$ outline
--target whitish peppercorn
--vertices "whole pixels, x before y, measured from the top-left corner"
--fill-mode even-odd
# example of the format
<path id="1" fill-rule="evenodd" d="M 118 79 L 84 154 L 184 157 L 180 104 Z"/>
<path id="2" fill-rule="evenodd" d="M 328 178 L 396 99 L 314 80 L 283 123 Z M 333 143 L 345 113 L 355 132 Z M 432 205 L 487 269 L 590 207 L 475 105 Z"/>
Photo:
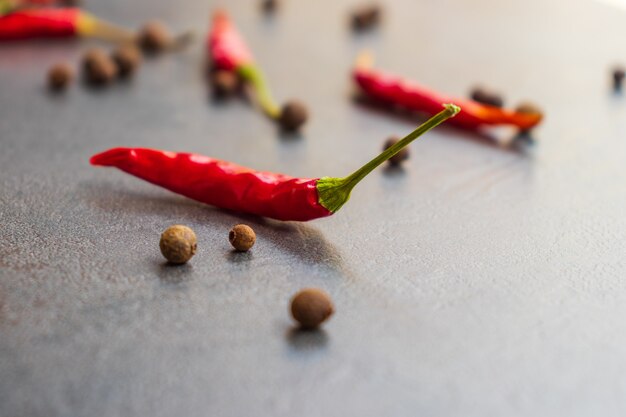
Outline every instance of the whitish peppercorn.
<path id="1" fill-rule="evenodd" d="M 308 112 L 306 107 L 303 103 L 293 100 L 286 103 L 282 108 L 278 120 L 283 130 L 290 132 L 297 131 L 306 121 L 308 117 Z"/>
<path id="2" fill-rule="evenodd" d="M 197 248 L 197 241 L 195 233 L 189 227 L 181 225 L 174 225 L 169 227 L 162 233 L 159 246 L 162 254 L 170 262 L 176 264 L 183 264 L 190 260 L 196 252 Z"/>
<path id="3" fill-rule="evenodd" d="M 172 37 L 168 28 L 160 21 L 149 21 L 144 25 L 139 34 L 138 42 L 140 46 L 145 52 L 153 54 L 163 51 L 172 44 Z"/>
<path id="4" fill-rule="evenodd" d="M 237 90 L 239 86 L 239 80 L 236 74 L 231 71 L 217 70 L 211 74 L 211 81 L 213 88 L 213 92 L 215 96 L 221 98 L 233 95 Z"/>
<path id="5" fill-rule="evenodd" d="M 229 240 L 232 246 L 238 251 L 247 251 L 252 248 L 255 243 L 256 239 L 256 235 L 253 229 L 245 224 L 240 224 L 233 227 L 229 233 Z"/>
<path id="6" fill-rule="evenodd" d="M 83 62 L 83 69 L 85 73 L 85 78 L 88 83 L 95 85 L 102 85 L 110 83 L 117 75 L 117 67 L 111 58 L 102 50 L 97 48 L 92 48 L 84 55 Z"/>
<path id="7" fill-rule="evenodd" d="M 133 75 L 141 63 L 142 58 L 140 50 L 133 45 L 123 45 L 113 51 L 111 56 L 117 67 L 118 74 L 122 79 Z"/>
<path id="8" fill-rule="evenodd" d="M 312 329 L 316 328 L 333 314 L 334 310 L 333 304 L 329 295 L 321 289 L 312 288 L 308 288 L 300 291 L 291 299 L 291 313 L 294 319 L 300 324 L 301 328 L 308 329 Z"/>
<path id="9" fill-rule="evenodd" d="M 49 71 L 48 74 L 48 84 L 51 89 L 57 91 L 61 91 L 66 89 L 69 84 L 73 79 L 74 75 L 74 71 L 69 65 L 64 63 L 54 65 Z"/>
<path id="10" fill-rule="evenodd" d="M 395 166 L 399 166 L 403 161 L 408 159 L 410 154 L 408 147 L 404 147 L 395 155 L 388 160 L 389 164 Z M 395 144 L 399 141 L 398 137 L 393 136 L 393 137 L 388 138 L 384 144 L 383 151 L 389 148 Z"/>

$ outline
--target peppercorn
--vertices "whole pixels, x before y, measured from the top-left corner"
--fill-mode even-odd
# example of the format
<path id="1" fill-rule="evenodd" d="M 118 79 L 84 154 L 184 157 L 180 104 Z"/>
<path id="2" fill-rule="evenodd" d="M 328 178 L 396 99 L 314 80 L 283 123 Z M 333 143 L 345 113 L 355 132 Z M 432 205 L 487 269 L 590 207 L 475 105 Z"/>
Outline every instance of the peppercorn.
<path id="1" fill-rule="evenodd" d="M 139 34 L 138 43 L 143 50 L 148 53 L 154 54 L 162 51 L 172 44 L 172 38 L 169 30 L 161 21 L 148 21 L 143 27 Z"/>
<path id="2" fill-rule="evenodd" d="M 59 63 L 50 68 L 48 75 L 48 84 L 50 88 L 55 91 L 61 91 L 66 89 L 69 83 L 73 80 L 74 76 L 74 71 L 68 64 L 64 63 Z"/>
<path id="3" fill-rule="evenodd" d="M 231 71 L 217 70 L 211 73 L 211 81 L 213 88 L 213 92 L 215 96 L 220 98 L 230 96 L 234 94 L 237 90 L 239 86 L 239 80 L 236 74 Z"/>
<path id="4" fill-rule="evenodd" d="M 85 72 L 85 78 L 87 82 L 93 85 L 102 85 L 110 83 L 117 76 L 117 67 L 111 58 L 101 49 L 94 48 L 88 51 L 83 58 L 83 68 Z"/>
<path id="5" fill-rule="evenodd" d="M 519 113 L 532 114 L 537 114 L 542 115 L 543 113 L 541 109 L 536 105 L 534 103 L 528 102 L 522 102 L 516 107 L 515 111 Z"/>
<path id="6" fill-rule="evenodd" d="M 271 13 L 275 11 L 278 7 L 279 5 L 279 1 L 277 0 L 263 0 L 261 4 L 262 9 L 267 13 Z"/>
<path id="7" fill-rule="evenodd" d="M 240 224 L 233 227 L 229 233 L 229 240 L 232 246 L 238 251 L 247 251 L 252 248 L 255 243 L 256 239 L 256 235 L 253 229 L 245 224 Z"/>
<path id="8" fill-rule="evenodd" d="M 291 299 L 291 313 L 294 319 L 299 323 L 301 328 L 306 329 L 315 329 L 333 314 L 334 310 L 332 301 L 329 295 L 321 289 L 312 288 L 308 288 L 300 291 Z"/>
<path id="9" fill-rule="evenodd" d="M 503 107 L 504 101 L 501 95 L 495 92 L 486 89 L 482 87 L 475 87 L 470 93 L 470 97 L 475 101 L 484 104 L 496 107 Z"/>
<path id="10" fill-rule="evenodd" d="M 408 159 L 410 154 L 408 147 L 404 147 L 396 154 L 388 160 L 389 164 L 393 166 L 399 166 L 403 161 Z M 395 144 L 399 141 L 398 137 L 393 136 L 388 138 L 384 144 L 383 151 L 389 148 Z"/>
<path id="11" fill-rule="evenodd" d="M 293 100 L 288 102 L 282 107 L 278 120 L 279 123 L 284 130 L 290 132 L 297 131 L 306 121 L 308 117 L 308 112 L 306 107 L 303 103 Z"/>
<path id="12" fill-rule="evenodd" d="M 364 30 L 369 29 L 375 26 L 379 23 L 381 14 L 381 10 L 380 6 L 376 4 L 369 5 L 363 6 L 353 11 L 351 19 L 352 23 L 353 30 Z"/>
<path id="13" fill-rule="evenodd" d="M 136 70 L 141 63 L 141 53 L 138 48 L 133 45 L 124 45 L 114 50 L 111 56 L 117 67 L 117 70 L 120 78 L 125 78 L 133 75 Z"/>
<path id="14" fill-rule="evenodd" d="M 613 70 L 612 74 L 613 82 L 613 87 L 615 91 L 621 91 L 623 82 L 625 76 L 625 72 L 624 68 L 620 67 L 617 67 Z"/>
<path id="15" fill-rule="evenodd" d="M 197 248 L 197 241 L 195 233 L 189 227 L 181 225 L 174 225 L 169 227 L 162 233 L 159 246 L 162 254 L 168 261 L 174 264 L 183 264 L 190 260 L 196 252 Z"/>

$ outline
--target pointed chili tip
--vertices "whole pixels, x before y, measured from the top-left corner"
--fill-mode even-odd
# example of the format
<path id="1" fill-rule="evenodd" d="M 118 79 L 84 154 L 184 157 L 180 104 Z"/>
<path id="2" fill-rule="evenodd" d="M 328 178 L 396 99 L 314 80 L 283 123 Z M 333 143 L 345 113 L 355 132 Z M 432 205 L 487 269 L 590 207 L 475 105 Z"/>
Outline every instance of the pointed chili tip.
<path id="1" fill-rule="evenodd" d="M 444 108 L 450 112 L 450 117 L 454 117 L 455 116 L 461 111 L 461 107 L 451 103 L 447 104 L 443 104 Z"/>
<path id="2" fill-rule="evenodd" d="M 228 15 L 224 9 L 216 9 L 213 14 L 213 19 L 214 23 L 227 22 L 229 18 L 228 19 Z"/>
<path id="3" fill-rule="evenodd" d="M 113 148 L 108 150 L 92 156 L 90 159 L 90 164 L 96 166 L 116 166 L 120 162 L 126 159 L 132 150 L 128 148 Z"/>

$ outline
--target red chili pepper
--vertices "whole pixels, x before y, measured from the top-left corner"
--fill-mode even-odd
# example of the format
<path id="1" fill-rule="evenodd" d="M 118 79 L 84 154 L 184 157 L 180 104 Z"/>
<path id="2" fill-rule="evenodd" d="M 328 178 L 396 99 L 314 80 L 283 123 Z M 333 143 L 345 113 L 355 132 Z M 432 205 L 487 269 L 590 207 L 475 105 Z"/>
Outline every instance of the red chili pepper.
<path id="1" fill-rule="evenodd" d="M 115 148 L 93 156 L 89 161 L 94 165 L 116 167 L 130 174 L 195 200 L 222 208 L 282 220 L 306 221 L 331 215 L 341 208 L 348 201 L 352 188 L 374 169 L 397 153 L 411 142 L 424 133 L 457 114 L 460 110 L 456 105 L 446 105 L 444 109 L 394 145 L 383 152 L 349 176 L 342 178 L 323 177 L 315 179 L 297 178 L 269 172 L 260 172 L 231 163 L 199 155 L 138 148 Z"/>
<path id="2" fill-rule="evenodd" d="M 0 17 L 0 41 L 40 38 L 70 37 L 79 36 L 91 36 L 116 41 L 130 41 L 134 39 L 134 34 L 124 29 L 99 19 L 77 8 L 61 8 L 57 9 L 30 9 L 16 11 Z"/>
<path id="3" fill-rule="evenodd" d="M 212 27 L 207 38 L 207 51 L 215 68 L 222 70 L 236 72 L 242 79 L 250 84 L 254 91 L 259 105 L 264 112 L 272 118 L 278 118 L 280 114 L 280 109 L 273 99 L 263 75 L 260 69 L 256 64 L 251 53 L 225 11 L 219 10 L 214 13 Z"/>
<path id="4" fill-rule="evenodd" d="M 523 113 L 482 104 L 471 100 L 452 98 L 445 96 L 416 83 L 397 76 L 391 75 L 378 71 L 369 68 L 369 62 L 360 61 L 356 66 L 353 72 L 353 78 L 364 93 L 369 96 L 387 103 L 399 105 L 415 111 L 421 112 L 431 115 L 439 111 L 442 103 L 452 103 L 462 108 L 463 112 L 450 122 L 456 125 L 465 128 L 474 130 L 484 125 L 513 125 L 523 130 L 527 130 L 537 125 L 542 119 L 542 113 Z"/>

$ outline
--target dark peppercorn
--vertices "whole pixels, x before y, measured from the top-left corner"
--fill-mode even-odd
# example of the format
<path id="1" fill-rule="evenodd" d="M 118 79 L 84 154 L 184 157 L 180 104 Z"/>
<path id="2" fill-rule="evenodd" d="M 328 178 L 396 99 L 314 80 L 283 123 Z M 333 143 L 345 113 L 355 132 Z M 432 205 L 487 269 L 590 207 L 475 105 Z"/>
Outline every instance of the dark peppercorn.
<path id="1" fill-rule="evenodd" d="M 404 161 L 408 159 L 410 154 L 407 146 L 387 161 L 394 166 L 398 166 Z M 398 137 L 393 136 L 387 139 L 384 145 L 383 150 L 385 150 L 389 148 L 395 144 L 399 141 Z"/>
<path id="2" fill-rule="evenodd" d="M 181 225 L 174 225 L 169 227 L 162 233 L 159 246 L 162 254 L 168 261 L 174 264 L 183 264 L 190 260 L 196 252 L 197 248 L 197 241 L 195 233 L 189 227 Z"/>
<path id="3" fill-rule="evenodd" d="M 213 92 L 216 97 L 226 97 L 231 96 L 238 90 L 239 86 L 239 79 L 235 73 L 231 71 L 217 70 L 211 73 L 211 83 L 213 87 Z"/>
<path id="4" fill-rule="evenodd" d="M 57 91 L 61 91 L 66 89 L 68 85 L 73 79 L 74 75 L 74 71 L 69 65 L 64 63 L 54 65 L 49 71 L 48 74 L 48 84 L 51 89 Z"/>
<path id="5" fill-rule="evenodd" d="M 300 290 L 292 299 L 291 304 L 291 313 L 293 317 L 300 325 L 304 329 L 315 329 L 332 315 L 334 311 L 332 300 L 328 294 L 321 289 L 311 288 Z"/>
<path id="6" fill-rule="evenodd" d="M 297 131 L 306 121 L 308 117 L 308 112 L 306 107 L 303 103 L 293 100 L 286 103 L 282 108 L 278 120 L 283 130 L 290 132 Z"/>
<path id="7" fill-rule="evenodd" d="M 369 29 L 375 26 L 379 23 L 381 14 L 382 14 L 380 6 L 376 4 L 373 4 L 360 7 L 352 12 L 351 20 L 352 26 L 354 30 L 364 30 Z"/>
<path id="8" fill-rule="evenodd" d="M 133 75 L 140 64 L 142 59 L 140 50 L 133 45 L 124 45 L 114 50 L 111 56 L 117 67 L 118 74 L 122 79 Z"/>
<path id="9" fill-rule="evenodd" d="M 625 75 L 625 71 L 622 67 L 618 67 L 613 70 L 612 76 L 613 80 L 613 87 L 615 91 L 621 91 L 623 82 Z"/>
<path id="10" fill-rule="evenodd" d="M 94 48 L 88 51 L 83 58 L 83 69 L 85 72 L 85 78 L 88 83 L 95 85 L 102 85 L 110 83 L 117 75 L 117 67 L 111 58 L 101 49 Z"/>
<path id="11" fill-rule="evenodd" d="M 487 90 L 482 87 L 476 87 L 470 92 L 470 97 L 475 101 L 483 104 L 490 105 L 496 107 L 503 107 L 504 101 L 501 95 L 492 91 Z"/>
<path id="12" fill-rule="evenodd" d="M 162 23 L 158 21 L 150 21 L 144 25 L 139 34 L 138 42 L 140 46 L 145 52 L 153 54 L 160 52 L 169 47 L 172 43 L 172 37 L 168 28 Z"/>
<path id="13" fill-rule="evenodd" d="M 262 10 L 267 13 L 271 13 L 275 11 L 278 7 L 279 5 L 279 1 L 277 0 L 262 0 L 261 5 Z"/>
<path id="14" fill-rule="evenodd" d="M 232 246 L 238 251 L 247 251 L 252 248 L 256 240 L 256 236 L 254 230 L 250 227 L 244 224 L 240 224 L 233 227 L 229 233 L 229 240 Z"/>

